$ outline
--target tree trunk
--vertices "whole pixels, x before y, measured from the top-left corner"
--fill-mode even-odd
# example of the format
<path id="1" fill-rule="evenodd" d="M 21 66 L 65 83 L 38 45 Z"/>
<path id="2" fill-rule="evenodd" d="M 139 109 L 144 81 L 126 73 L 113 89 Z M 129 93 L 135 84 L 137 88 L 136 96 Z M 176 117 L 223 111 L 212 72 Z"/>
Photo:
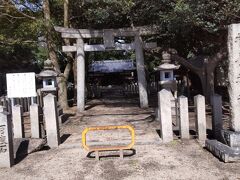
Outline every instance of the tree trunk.
<path id="1" fill-rule="evenodd" d="M 207 97 L 210 101 L 210 97 L 214 94 L 215 91 L 214 86 L 214 79 L 215 77 L 214 72 L 217 65 L 217 63 L 215 64 L 208 63 L 206 66 L 206 91 Z"/>
<path id="2" fill-rule="evenodd" d="M 48 0 L 44 0 L 43 3 L 43 9 L 45 22 L 46 32 L 46 38 L 48 50 L 48 52 L 50 59 L 52 62 L 54 66 L 56 72 L 61 73 L 60 68 L 58 61 L 58 59 L 55 51 L 56 47 L 54 43 L 54 41 L 52 35 L 53 28 L 51 24 L 50 11 L 49 2 Z"/>
<path id="3" fill-rule="evenodd" d="M 206 78 L 205 74 L 201 73 L 197 73 L 198 76 L 201 82 L 202 90 L 203 95 L 206 97 L 207 93 L 207 87 Z"/>
<path id="4" fill-rule="evenodd" d="M 194 72 L 197 74 L 201 81 L 202 88 L 203 94 L 208 102 L 210 102 L 210 98 L 214 93 L 214 72 L 216 66 L 212 64 L 206 63 L 203 67 L 201 71 L 199 72 Z M 212 70 L 213 68 L 214 70 Z"/>
<path id="5" fill-rule="evenodd" d="M 61 74 L 60 66 L 59 65 L 57 55 L 55 49 L 56 51 L 56 46 L 54 42 L 52 34 L 54 31 L 53 27 L 51 23 L 51 15 L 50 11 L 49 0 L 44 0 L 43 3 L 43 9 L 45 22 L 46 32 L 46 38 L 49 56 L 53 64 L 56 71 L 60 74 Z M 60 75 L 57 79 L 58 89 L 58 100 L 62 108 L 65 110 L 68 108 L 67 95 L 67 90 L 66 79 L 64 75 Z"/>
<path id="6" fill-rule="evenodd" d="M 174 54 L 172 55 L 172 59 L 176 60 L 177 61 L 181 64 L 183 65 L 194 73 L 200 78 L 202 87 L 203 94 L 206 98 L 207 101 L 210 102 L 210 98 L 213 93 L 214 95 L 214 71 L 219 62 L 225 58 L 226 57 L 227 57 L 226 49 L 222 48 L 219 52 L 212 56 L 206 59 L 205 57 L 197 57 L 187 60 Z M 200 60 L 204 62 L 202 64 L 200 67 L 196 62 Z"/>
<path id="7" fill-rule="evenodd" d="M 208 101 L 210 102 L 210 98 L 215 92 L 214 86 L 215 70 L 217 66 L 223 59 L 227 58 L 227 50 L 224 48 L 219 51 L 219 52 L 212 56 L 208 58 L 204 64 L 204 68 L 206 73 L 206 96 Z"/>
<path id="8" fill-rule="evenodd" d="M 58 101 L 61 106 L 63 109 L 64 110 L 68 109 L 67 94 L 67 85 L 66 81 L 67 82 L 65 77 L 62 74 L 61 76 L 57 78 L 58 88 L 59 88 L 58 91 Z"/>
<path id="9" fill-rule="evenodd" d="M 72 69 L 73 57 L 73 56 L 70 52 L 68 53 L 67 54 L 67 64 L 64 71 L 63 76 L 61 79 L 61 84 L 59 85 L 63 88 L 60 89 L 59 87 L 59 94 L 61 93 L 61 100 L 62 108 L 65 110 L 69 108 L 69 106 L 67 102 L 67 84 L 71 69 Z M 69 27 L 69 0 L 64 0 L 64 27 Z M 70 45 L 70 43 L 69 39 L 64 39 L 65 46 L 66 45 Z M 61 92 L 60 91 L 61 89 Z"/>

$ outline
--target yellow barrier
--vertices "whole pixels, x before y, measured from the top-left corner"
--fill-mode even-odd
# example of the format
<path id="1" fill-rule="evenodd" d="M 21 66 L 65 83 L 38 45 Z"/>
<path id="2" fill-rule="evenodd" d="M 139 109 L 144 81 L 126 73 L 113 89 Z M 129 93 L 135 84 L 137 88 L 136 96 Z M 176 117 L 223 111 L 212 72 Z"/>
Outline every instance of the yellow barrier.
<path id="1" fill-rule="evenodd" d="M 98 154 L 99 151 L 107 151 L 116 150 L 120 150 L 120 156 L 123 157 L 123 152 L 121 152 L 125 149 L 130 149 L 134 146 L 135 140 L 135 132 L 133 127 L 129 125 L 123 125 L 119 126 L 105 126 L 91 127 L 85 128 L 83 132 L 82 133 L 82 144 L 85 150 L 86 149 L 88 151 L 96 151 L 97 153 L 96 158 L 99 159 Z M 129 145 L 123 146 L 105 146 L 103 147 L 99 146 L 89 147 L 86 142 L 86 136 L 87 132 L 91 131 L 106 130 L 113 130 L 116 129 L 128 129 L 130 131 L 131 135 L 131 143 Z"/>

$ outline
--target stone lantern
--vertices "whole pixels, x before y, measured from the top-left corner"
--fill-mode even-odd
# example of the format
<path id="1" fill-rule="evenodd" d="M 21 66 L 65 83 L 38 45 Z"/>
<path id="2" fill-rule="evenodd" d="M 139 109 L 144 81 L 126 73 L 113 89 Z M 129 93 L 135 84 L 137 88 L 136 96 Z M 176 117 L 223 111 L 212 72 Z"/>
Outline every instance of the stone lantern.
<path id="1" fill-rule="evenodd" d="M 53 65 L 51 61 L 52 60 L 46 59 L 48 60 L 44 61 L 44 69 L 38 74 L 39 79 L 42 79 L 42 85 L 41 92 L 46 93 L 51 93 L 56 94 L 57 90 L 57 79 L 58 73 L 54 70 Z"/>
<path id="2" fill-rule="evenodd" d="M 170 90 L 175 93 L 174 94 L 176 97 L 177 88 L 177 84 L 176 80 L 174 76 L 174 70 L 179 69 L 180 66 L 175 64 L 171 63 L 171 55 L 167 52 L 164 51 L 162 54 L 162 63 L 157 67 L 154 70 L 159 72 L 160 76 L 160 81 L 159 81 L 161 88 Z"/>

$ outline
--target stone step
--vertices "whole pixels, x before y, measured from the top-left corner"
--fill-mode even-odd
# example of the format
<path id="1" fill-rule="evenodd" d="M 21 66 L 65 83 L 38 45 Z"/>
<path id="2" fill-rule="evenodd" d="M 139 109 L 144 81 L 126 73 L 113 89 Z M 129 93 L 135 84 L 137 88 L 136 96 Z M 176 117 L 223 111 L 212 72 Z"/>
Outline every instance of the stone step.
<path id="1" fill-rule="evenodd" d="M 240 132 L 236 132 L 228 130 L 222 130 L 222 134 L 226 144 L 231 147 L 240 147 Z"/>
<path id="2" fill-rule="evenodd" d="M 40 139 L 24 138 L 14 138 L 13 145 L 14 143 L 14 156 L 17 158 L 23 156 L 24 156 L 33 152 L 41 150 L 46 143 L 47 143 L 46 139 Z"/>
<path id="3" fill-rule="evenodd" d="M 221 160 L 225 162 L 240 162 L 240 147 L 236 148 L 230 147 L 216 140 L 206 140 L 205 143 L 206 147 L 210 152 Z"/>

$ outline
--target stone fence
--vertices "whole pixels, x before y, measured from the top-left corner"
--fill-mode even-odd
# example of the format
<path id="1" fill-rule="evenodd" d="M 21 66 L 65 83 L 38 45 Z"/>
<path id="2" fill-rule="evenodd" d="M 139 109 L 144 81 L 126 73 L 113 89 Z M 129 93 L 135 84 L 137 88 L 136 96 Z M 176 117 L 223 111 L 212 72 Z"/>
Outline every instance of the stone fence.
<path id="1" fill-rule="evenodd" d="M 56 97 L 50 93 L 43 97 L 44 108 L 43 109 L 43 119 L 39 117 L 41 117 L 40 109 L 42 109 L 39 105 L 35 103 L 31 104 L 29 108 L 31 133 L 30 137 L 39 139 L 42 138 L 47 138 L 47 143 L 50 148 L 56 148 L 60 143 L 60 127 L 62 124 L 62 118 L 60 113 L 58 109 Z M 14 137 L 16 139 L 21 138 L 25 138 L 26 133 L 24 124 L 23 115 L 23 107 L 18 104 L 11 107 L 11 114 L 6 111 L 6 107 L 0 105 L 0 167 L 11 167 L 14 163 L 13 140 Z M 40 127 L 43 122 L 44 126 Z"/>
<path id="2" fill-rule="evenodd" d="M 12 107 L 16 105 L 21 105 L 22 107 L 22 111 L 25 112 L 29 112 L 30 110 L 30 106 L 33 104 L 37 104 L 41 107 L 43 107 L 43 97 L 42 97 L 40 92 L 38 92 L 37 95 L 37 97 L 32 97 L 16 98 L 9 98 L 6 96 L 1 96 L 0 99 L 0 106 L 4 106 L 5 107 L 7 112 L 11 112 Z"/>
<path id="3" fill-rule="evenodd" d="M 87 96 L 90 98 L 97 98 L 101 97 L 102 94 L 106 88 L 106 86 L 101 86 L 94 84 L 90 85 L 88 85 L 88 89 Z M 129 96 L 134 96 L 139 94 L 139 90 L 138 83 L 128 83 L 130 84 L 125 84 L 122 86 L 121 87 L 121 91 L 124 95 Z M 157 93 L 160 88 L 161 88 L 159 83 L 158 85 L 156 82 L 150 82 L 148 85 L 148 94 L 152 94 Z"/>
<path id="4" fill-rule="evenodd" d="M 173 140 L 173 116 L 175 116 L 175 125 L 180 128 L 179 129 L 179 133 L 181 138 L 184 139 L 188 139 L 190 138 L 189 123 L 189 111 L 188 98 L 184 96 L 180 96 L 175 100 L 171 92 L 167 90 L 163 89 L 158 94 L 158 102 L 157 115 L 157 119 L 160 120 L 161 137 L 164 143 L 165 142 L 169 142 Z M 201 95 L 198 95 L 194 97 L 194 111 L 196 115 L 195 123 L 195 127 L 196 133 L 198 140 L 202 142 L 206 140 L 206 129 L 207 131 L 206 124 L 206 120 L 205 97 Z"/>

